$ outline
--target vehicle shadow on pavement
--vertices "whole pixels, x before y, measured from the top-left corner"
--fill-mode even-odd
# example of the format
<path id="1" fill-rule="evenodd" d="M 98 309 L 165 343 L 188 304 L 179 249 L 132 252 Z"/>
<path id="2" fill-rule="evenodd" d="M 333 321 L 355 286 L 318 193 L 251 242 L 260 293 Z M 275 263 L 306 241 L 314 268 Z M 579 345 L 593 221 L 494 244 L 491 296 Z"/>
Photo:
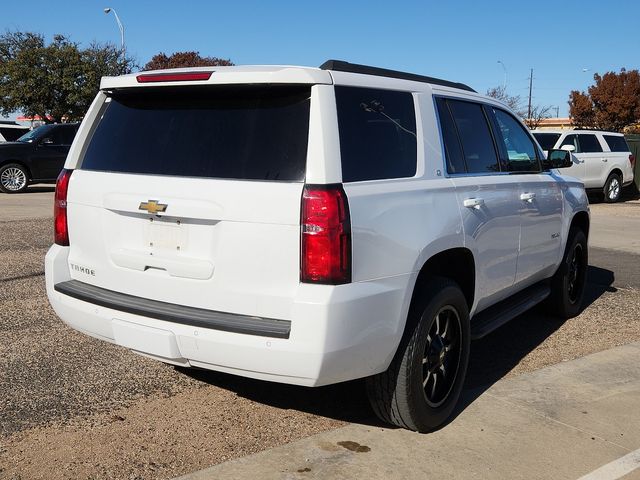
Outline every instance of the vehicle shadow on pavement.
<path id="1" fill-rule="evenodd" d="M 231 391 L 244 398 L 284 410 L 291 409 L 342 421 L 380 427 L 390 427 L 376 418 L 367 400 L 363 379 L 317 388 L 300 387 L 250 379 L 217 372 L 175 367 L 181 372 L 197 380 Z M 547 315 L 542 308 L 537 308 L 518 317 L 499 329 L 480 340 L 472 342 L 470 364 L 464 389 L 456 412 L 449 421 L 451 421 L 485 391 L 509 372 L 526 356 L 562 325 L 562 320 Z M 587 289 L 585 293 L 585 309 L 607 291 L 613 291 L 614 274 L 609 270 L 589 265 Z"/>
<path id="2" fill-rule="evenodd" d="M 223 389 L 231 391 L 244 398 L 280 409 L 287 410 L 291 409 L 346 422 L 375 426 L 386 426 L 376 418 L 366 398 L 364 380 L 358 380 L 321 387 L 314 388 L 283 384 L 257 380 L 217 372 L 202 370 L 176 368 L 181 372 L 195 379 Z"/>
<path id="3" fill-rule="evenodd" d="M 520 316 L 483 338 L 472 343 L 469 368 L 462 397 L 456 412 L 451 421 L 485 391 L 502 378 L 517 365 L 523 358 L 537 347 L 563 325 L 563 320 L 547 314 L 541 305 Z M 617 290 L 613 285 L 615 278 L 614 271 L 590 265 L 588 269 L 588 273 L 583 310 L 587 308 L 606 292 L 616 292 Z"/>

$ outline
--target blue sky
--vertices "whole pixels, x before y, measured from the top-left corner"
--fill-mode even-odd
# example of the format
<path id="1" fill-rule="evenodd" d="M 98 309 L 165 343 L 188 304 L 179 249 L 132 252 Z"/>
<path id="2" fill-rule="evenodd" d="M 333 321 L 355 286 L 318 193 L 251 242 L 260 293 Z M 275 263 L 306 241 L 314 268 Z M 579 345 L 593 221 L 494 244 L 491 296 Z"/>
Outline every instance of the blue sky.
<path id="1" fill-rule="evenodd" d="M 102 8 L 113 7 L 124 23 L 126 48 L 143 66 L 155 53 L 194 50 L 206 55 L 230 58 L 235 64 L 279 64 L 317 66 L 331 58 L 436 76 L 465 83 L 484 93 L 489 87 L 503 85 L 504 71 L 498 60 L 503 61 L 507 71 L 507 91 L 527 98 L 529 69 L 534 68 L 533 103 L 559 106 L 560 117 L 567 115 L 567 100 L 571 89 L 584 90 L 593 82 L 593 73 L 640 68 L 640 34 L 637 21 L 640 16 L 640 2 L 612 0 L 606 2 L 589 0 L 519 2 L 515 1 L 363 1 L 201 1 L 66 0 L 57 2 L 49 0 L 31 0 L 27 2 L 1 2 L 0 29 L 42 32 L 49 40 L 54 33 L 63 33 L 84 45 L 92 41 L 120 43 L 119 31 L 113 14 L 105 15 Z"/>

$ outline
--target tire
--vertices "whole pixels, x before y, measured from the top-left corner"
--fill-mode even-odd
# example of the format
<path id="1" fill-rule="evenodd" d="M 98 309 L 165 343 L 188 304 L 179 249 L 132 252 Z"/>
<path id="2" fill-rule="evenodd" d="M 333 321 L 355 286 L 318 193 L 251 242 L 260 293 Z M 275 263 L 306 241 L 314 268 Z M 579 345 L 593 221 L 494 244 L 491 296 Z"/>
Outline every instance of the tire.
<path id="1" fill-rule="evenodd" d="M 581 310 L 586 284 L 588 261 L 587 239 L 583 231 L 579 229 L 571 230 L 561 265 L 551 280 L 551 294 L 546 303 L 548 312 L 561 318 L 566 319 L 577 316 Z"/>
<path id="2" fill-rule="evenodd" d="M 605 203 L 614 203 L 620 200 L 622 190 L 622 182 L 620 176 L 617 174 L 613 173 L 608 176 L 603 189 L 604 199 Z"/>
<path id="3" fill-rule="evenodd" d="M 429 432 L 443 426 L 454 410 L 461 392 L 469 360 L 470 342 L 469 314 L 465 297 L 457 284 L 449 279 L 437 277 L 428 281 L 415 293 L 407 322 L 405 334 L 388 370 L 367 379 L 367 393 L 373 409 L 380 419 L 390 424 L 420 432 Z"/>
<path id="4" fill-rule="evenodd" d="M 0 191 L 7 193 L 21 193 L 27 189 L 29 182 L 29 176 L 27 170 L 21 164 L 11 163 L 0 167 Z"/>

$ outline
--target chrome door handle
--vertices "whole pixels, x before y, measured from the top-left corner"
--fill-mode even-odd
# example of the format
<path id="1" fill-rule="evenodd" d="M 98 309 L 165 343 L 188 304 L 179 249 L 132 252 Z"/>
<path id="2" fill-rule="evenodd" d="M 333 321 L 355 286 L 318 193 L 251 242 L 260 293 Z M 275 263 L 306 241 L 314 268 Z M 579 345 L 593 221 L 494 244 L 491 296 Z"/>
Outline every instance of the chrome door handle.
<path id="1" fill-rule="evenodd" d="M 530 203 L 535 199 L 536 195 L 535 193 L 523 193 L 519 196 L 522 201 L 526 201 Z"/>
<path id="2" fill-rule="evenodd" d="M 480 198 L 468 198 L 463 201 L 464 208 L 465 207 L 470 208 L 474 208 L 479 209 L 483 204 L 484 206 L 484 199 Z"/>

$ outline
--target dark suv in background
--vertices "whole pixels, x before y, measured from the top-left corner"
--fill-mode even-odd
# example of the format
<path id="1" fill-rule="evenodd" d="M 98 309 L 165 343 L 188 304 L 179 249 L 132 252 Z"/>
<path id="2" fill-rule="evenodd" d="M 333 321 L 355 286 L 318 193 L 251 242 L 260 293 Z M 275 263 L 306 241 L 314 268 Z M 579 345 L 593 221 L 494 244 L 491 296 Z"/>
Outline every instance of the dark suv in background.
<path id="1" fill-rule="evenodd" d="M 0 191 L 6 193 L 18 193 L 24 191 L 30 183 L 54 183 L 63 166 L 72 142 L 78 129 L 79 124 L 56 124 L 44 125 L 23 135 L 14 142 L 0 143 Z"/>

